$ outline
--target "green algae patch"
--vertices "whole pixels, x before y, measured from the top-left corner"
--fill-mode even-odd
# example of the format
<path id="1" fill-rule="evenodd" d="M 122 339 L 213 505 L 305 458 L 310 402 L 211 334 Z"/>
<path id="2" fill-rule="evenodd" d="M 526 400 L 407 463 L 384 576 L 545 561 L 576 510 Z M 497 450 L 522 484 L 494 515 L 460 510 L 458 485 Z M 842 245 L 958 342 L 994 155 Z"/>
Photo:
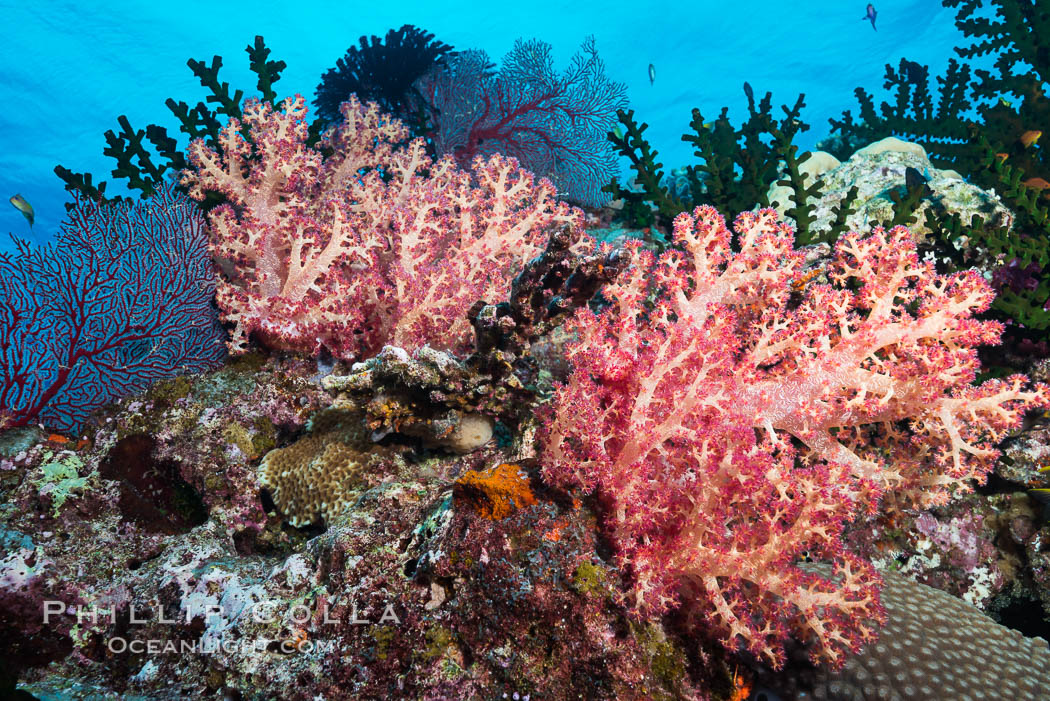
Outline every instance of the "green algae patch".
<path id="1" fill-rule="evenodd" d="M 238 423 L 235 422 L 228 425 L 223 431 L 223 436 L 225 440 L 234 445 L 250 460 L 262 456 L 255 453 L 254 438 L 254 434 L 248 429 Z"/>
<path id="2" fill-rule="evenodd" d="M 384 626 L 374 626 L 370 632 L 375 644 L 375 655 L 377 660 L 386 660 L 390 652 L 392 644 L 397 635 L 396 629 L 392 626 Z"/>
<path id="3" fill-rule="evenodd" d="M 50 498 L 52 509 L 52 516 L 57 517 L 62 507 L 70 498 L 82 493 L 87 487 L 89 481 L 95 472 L 83 477 L 79 475 L 79 470 L 84 467 L 84 463 L 75 453 L 65 453 L 58 459 L 52 461 L 50 453 L 44 458 L 49 461 L 40 466 L 40 475 L 32 481 L 41 496 L 46 496 Z"/>
<path id="4" fill-rule="evenodd" d="M 441 626 L 435 626 L 425 630 L 426 647 L 421 654 L 422 658 L 428 661 L 432 661 L 437 659 L 446 657 L 449 653 L 454 641 L 453 633 L 448 629 Z"/>
<path id="5" fill-rule="evenodd" d="M 252 437 L 252 446 L 256 455 L 264 455 L 277 447 L 277 431 L 276 427 L 268 417 L 262 416 L 257 416 L 253 422 L 254 433 Z"/>
<path id="6" fill-rule="evenodd" d="M 263 353 L 257 352 L 249 352 L 234 358 L 228 365 L 229 368 L 237 372 L 254 374 L 262 370 L 266 363 L 267 358 Z"/>
<path id="7" fill-rule="evenodd" d="M 193 382 L 191 378 L 184 376 L 181 376 L 161 381 L 155 384 L 147 393 L 148 396 L 169 405 L 188 396 L 192 390 L 193 386 Z"/>
<path id="8" fill-rule="evenodd" d="M 582 562 L 573 573 L 571 583 L 574 590 L 581 594 L 605 598 L 610 593 L 606 583 L 606 571 L 602 568 L 589 562 Z"/>
<path id="9" fill-rule="evenodd" d="M 649 668 L 665 689 L 676 689 L 680 688 L 682 680 L 687 677 L 685 656 L 682 650 L 667 638 L 661 630 L 651 624 L 632 624 L 632 629 L 638 643 L 649 659 Z M 674 694 L 669 694 L 667 698 L 673 698 Z"/>

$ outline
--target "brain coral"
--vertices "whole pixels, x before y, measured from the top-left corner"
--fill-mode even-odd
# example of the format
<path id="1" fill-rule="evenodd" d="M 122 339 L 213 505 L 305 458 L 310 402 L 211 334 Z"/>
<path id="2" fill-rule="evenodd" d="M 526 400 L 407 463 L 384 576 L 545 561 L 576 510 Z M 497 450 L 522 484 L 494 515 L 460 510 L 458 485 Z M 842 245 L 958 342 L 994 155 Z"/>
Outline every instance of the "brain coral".
<path id="1" fill-rule="evenodd" d="M 885 571 L 882 602 L 889 617 L 876 642 L 867 645 L 837 672 L 812 667 L 805 661 L 788 665 L 785 673 L 766 683 L 785 701 L 806 699 L 864 701 L 966 701 L 1010 699 L 1018 701 L 1045 698 L 1050 684 L 1050 646 L 1041 638 L 1030 638 L 999 624 L 966 602 L 934 588 L 916 582 L 894 572 Z"/>

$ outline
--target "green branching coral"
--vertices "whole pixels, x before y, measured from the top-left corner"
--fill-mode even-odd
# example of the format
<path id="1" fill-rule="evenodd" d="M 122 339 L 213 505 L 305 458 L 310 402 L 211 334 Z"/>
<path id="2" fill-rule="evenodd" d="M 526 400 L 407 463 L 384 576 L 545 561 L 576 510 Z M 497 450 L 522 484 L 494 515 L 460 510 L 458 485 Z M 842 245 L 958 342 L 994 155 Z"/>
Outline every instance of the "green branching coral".
<path id="1" fill-rule="evenodd" d="M 970 67 L 951 59 L 945 76 L 936 78 L 939 87 L 935 95 L 929 84 L 929 68 L 903 58 L 897 70 L 887 64 L 884 88 L 893 92 L 893 98 L 876 107 L 874 97 L 863 88 L 854 90 L 859 103 L 859 121 L 854 121 L 851 111 L 844 112 L 841 119 L 830 119 L 832 131 L 840 134 L 842 138 L 821 146 L 840 159 L 848 158 L 856 145 L 877 141 L 887 136 L 897 135 L 924 148 L 935 165 L 942 168 L 965 168 L 967 157 L 972 165 L 976 160 L 965 143 L 971 130 L 961 118 L 972 106 L 966 95 L 971 76 Z"/>
<path id="2" fill-rule="evenodd" d="M 1045 198 L 1050 192 L 1050 159 L 1039 139 L 1041 130 L 1050 126 L 1050 100 L 1046 95 L 1050 73 L 1050 5 L 1030 0 L 942 0 L 943 6 L 956 9 L 956 25 L 971 44 L 955 49 L 962 61 L 994 55 L 993 70 L 973 69 L 969 64 L 952 58 L 944 75 L 936 78 L 937 89 L 931 88 L 928 67 L 903 59 L 896 70 L 887 64 L 884 86 L 892 97 L 877 107 L 873 96 L 858 87 L 858 121 L 848 112 L 830 122 L 837 136 L 831 143 L 831 150 L 845 151 L 854 143 L 896 135 L 924 146 L 935 166 L 954 169 L 981 188 L 994 190 L 1016 215 L 1011 227 L 991 226 L 977 218 L 968 223 L 945 215 L 935 218 L 935 232 L 943 244 L 965 239 L 971 248 L 983 249 L 1001 265 L 993 280 L 1000 292 L 994 310 L 1031 331 L 1040 332 L 1050 328 L 1050 313 L 1046 309 L 1050 295 L 1050 218 Z M 974 262 L 944 246 L 950 258 L 961 265 Z M 915 201 L 911 190 L 900 204 L 904 210 Z"/>
<path id="3" fill-rule="evenodd" d="M 976 93 L 984 97 L 993 97 L 1001 90 L 1019 97 L 1034 94 L 1047 79 L 1050 65 L 1050 8 L 1039 0 L 988 0 L 987 4 L 996 10 L 994 20 L 982 15 L 986 0 L 942 0 L 944 6 L 957 9 L 956 24 L 966 37 L 979 41 L 968 47 L 955 49 L 960 56 L 967 59 L 997 52 L 995 65 L 1000 83 L 997 89 L 992 89 L 992 74 L 978 69 L 977 75 L 983 88 Z M 1015 68 L 1027 65 L 1034 70 L 1020 74 L 1014 73 Z"/>
<path id="4" fill-rule="evenodd" d="M 702 160 L 701 164 L 687 170 L 691 181 L 697 181 L 697 187 L 691 187 L 691 191 L 702 195 L 694 204 L 710 204 L 732 217 L 757 205 L 768 206 L 766 194 L 769 186 L 778 176 L 782 162 L 795 157 L 791 142 L 796 134 L 808 130 L 810 126 L 800 120 L 805 96 L 800 94 L 793 107 L 781 106 L 786 116 L 778 122 L 772 115 L 771 93 L 767 92 L 757 106 L 751 86 L 745 82 L 744 91 L 748 100 L 749 119 L 738 130 L 733 128 L 728 118 L 728 108 L 723 108 L 718 118 L 708 126 L 699 110 L 694 109 L 690 126 L 695 133 L 683 135 L 682 140 L 694 145 L 694 154 Z M 797 201 L 804 201 L 801 192 L 796 191 Z"/>
<path id="5" fill-rule="evenodd" d="M 1003 262 L 1004 266 L 997 271 L 999 293 L 993 304 L 993 309 L 1020 323 L 1025 328 L 1040 331 L 1050 328 L 1050 269 L 1050 209 L 1038 201 L 1038 192 L 1019 181 L 1023 172 L 998 156 L 993 148 L 982 135 L 978 137 L 978 144 L 986 153 L 982 164 L 999 181 L 996 189 L 1010 205 L 1016 217 L 1012 230 L 1004 226 L 986 226 L 978 219 L 970 223 L 965 235 L 980 242 L 990 256 Z M 941 221 L 941 230 L 959 235 L 958 221 L 946 223 Z"/>
<path id="6" fill-rule="evenodd" d="M 114 178 L 126 178 L 128 189 L 140 191 L 143 198 L 149 197 L 169 172 L 177 172 L 186 168 L 187 162 L 175 138 L 169 135 L 165 127 L 151 124 L 144 129 L 135 129 L 124 114 L 118 117 L 119 133 L 110 130 L 105 133 L 106 147 L 102 153 L 113 158 L 117 164 L 111 173 Z M 222 66 L 222 57 L 214 56 L 209 66 L 204 60 L 188 59 L 187 64 L 202 86 L 210 92 L 206 100 L 191 108 L 185 101 L 166 100 L 166 105 L 180 122 L 179 130 L 191 139 L 203 138 L 211 148 L 219 150 L 219 133 L 227 118 L 240 118 L 243 90 L 236 90 L 231 96 L 229 83 L 220 81 L 219 72 Z M 250 62 L 250 68 L 257 76 L 256 87 L 263 101 L 276 104 L 278 99 L 273 87 L 286 67 L 285 62 L 268 60 L 271 50 L 265 46 L 263 37 L 257 35 L 253 44 L 246 47 Z M 93 184 L 91 174 L 76 173 L 60 165 L 53 170 L 66 184 L 66 190 L 81 192 L 94 200 L 110 201 L 126 198 L 105 198 L 106 183 Z M 221 197 L 216 193 L 200 204 L 208 209 L 221 202 Z M 251 139 L 245 128 L 242 135 Z M 320 134 L 311 134 L 314 142 Z"/>
<path id="7" fill-rule="evenodd" d="M 1038 143 L 1037 132 L 1050 123 L 1050 102 L 1045 93 L 1050 75 L 1050 12 L 1045 3 L 1028 0 L 942 0 L 943 6 L 956 9 L 956 25 L 972 44 L 955 49 L 963 60 L 995 55 L 994 71 L 975 69 L 952 58 L 944 75 L 936 78 L 936 94 L 929 83 L 929 68 L 903 58 L 897 70 L 887 65 L 884 86 L 892 95 L 877 108 L 872 94 L 858 87 L 859 119 L 855 120 L 850 112 L 830 122 L 846 143 L 875 140 L 894 134 L 923 145 L 935 165 L 975 176 L 982 187 L 995 186 L 996 178 L 987 171 L 985 152 L 979 136 L 995 147 L 995 153 L 1031 178 L 1050 178 L 1050 167 L 1045 148 Z"/>
<path id="8" fill-rule="evenodd" d="M 980 134 L 977 146 L 983 150 L 984 156 L 981 165 L 992 173 L 998 182 L 997 190 L 1001 192 L 1003 197 L 1010 202 L 1015 213 L 1024 220 L 1023 224 L 1028 228 L 1040 229 L 1050 233 L 1050 208 L 1041 203 L 1040 191 L 1020 181 L 1024 174 L 1023 170 L 1007 163 L 1006 159 L 1001 158 L 984 136 Z"/>
<path id="9" fill-rule="evenodd" d="M 951 58 L 946 73 L 936 78 L 938 86 L 935 92 L 929 84 L 929 68 L 903 58 L 897 70 L 887 64 L 884 86 L 892 96 L 876 108 L 874 97 L 861 87 L 855 91 L 859 104 L 857 121 L 848 110 L 840 119 L 830 119 L 832 129 L 840 135 L 837 143 L 831 142 L 829 149 L 837 156 L 845 156 L 853 143 L 874 141 L 893 134 L 924 146 L 935 166 L 977 176 L 980 186 L 993 185 L 994 179 L 981 172 L 984 153 L 976 138 L 983 136 L 1028 177 L 1050 178 L 1050 168 L 1044 148 L 1031 138 L 1050 121 L 1050 101 L 1044 95 L 1050 71 L 1050 38 L 1040 37 L 1034 26 L 1050 23 L 1050 12 L 1037 10 L 1032 3 L 1019 0 L 991 0 L 1001 19 L 997 22 L 971 16 L 982 4 L 979 0 L 967 0 L 958 11 L 957 25 L 966 36 L 984 39 L 970 46 L 955 49 L 964 60 L 999 51 L 995 64 L 998 73 L 977 69 Z M 1028 72 L 1016 73 L 1017 66 L 1030 59 Z M 943 0 L 945 6 L 957 7 L 961 0 Z"/>
<path id="10" fill-rule="evenodd" d="M 819 196 L 820 182 L 807 183 L 799 167 L 809 156 L 809 152 L 798 154 L 798 147 L 792 143 L 795 136 L 810 127 L 800 119 L 805 95 L 800 95 L 793 106 L 782 105 L 784 116 L 778 120 L 772 113 L 772 94 L 767 92 L 757 104 L 750 84 L 744 83 L 750 117 L 738 128 L 732 126 L 725 107 L 713 122 L 708 122 L 698 108 L 692 111 L 691 132 L 683 135 L 682 140 L 693 145 L 698 164 L 686 167 L 684 173 L 685 184 L 681 187 L 670 185 L 655 151 L 643 135 L 649 124 L 635 122 L 633 110 L 617 112 L 622 128 L 608 135 L 616 150 L 630 160 L 639 191 L 625 188 L 614 179 L 604 190 L 624 201 L 624 217 L 635 226 L 658 226 L 667 230 L 676 215 L 699 205 L 712 205 L 732 218 L 741 212 L 769 205 L 768 190 L 773 182 L 792 188 L 794 207 L 787 212 L 796 222 L 797 240 L 803 244 L 835 238 L 845 230 L 845 221 L 856 193 L 846 199 L 837 213 L 831 230 L 818 238 L 809 230 L 814 220 L 808 201 Z"/>
<path id="11" fill-rule="evenodd" d="M 674 216 L 688 208 L 687 204 L 664 186 L 665 175 L 662 163 L 656 161 L 658 154 L 644 137 L 644 132 L 650 126 L 646 123 L 638 124 L 634 118 L 634 110 L 617 110 L 617 117 L 622 127 L 610 132 L 608 137 L 617 152 L 630 160 L 640 192 L 623 188 L 615 178 L 602 190 L 625 202 L 624 212 L 629 221 L 638 226 L 648 226 L 655 222 L 668 227 Z M 650 207 L 650 203 L 655 207 L 655 211 Z"/>
<path id="12" fill-rule="evenodd" d="M 780 146 L 779 152 L 783 161 L 784 179 L 777 181 L 778 185 L 790 187 L 793 192 L 792 205 L 785 213 L 795 221 L 796 229 L 796 240 L 801 246 L 824 240 L 834 240 L 845 228 L 844 222 L 840 228 L 834 227 L 840 216 L 846 218 L 858 191 L 855 187 L 850 190 L 846 198 L 836 212 L 836 220 L 832 223 L 832 227 L 824 236 L 815 236 L 811 229 L 816 219 L 809 204 L 811 198 L 819 198 L 821 194 L 821 183 L 817 179 L 807 185 L 805 178 L 799 167 L 800 163 L 809 156 L 808 152 L 803 154 L 801 158 L 797 157 L 797 146 L 791 143 L 791 136 L 783 134 L 776 126 L 770 126 L 770 132 L 774 138 L 774 144 Z"/>

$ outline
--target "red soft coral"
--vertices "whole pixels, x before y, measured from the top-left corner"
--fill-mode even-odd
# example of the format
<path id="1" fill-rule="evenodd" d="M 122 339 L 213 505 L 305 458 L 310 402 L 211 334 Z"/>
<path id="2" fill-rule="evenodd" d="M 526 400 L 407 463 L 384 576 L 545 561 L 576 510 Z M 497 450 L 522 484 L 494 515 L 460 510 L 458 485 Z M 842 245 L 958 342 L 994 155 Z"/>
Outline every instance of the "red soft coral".
<path id="1" fill-rule="evenodd" d="M 906 229 L 875 230 L 867 239 L 853 233 L 838 243 L 828 285 L 811 285 L 800 294 L 792 293 L 803 259 L 793 248 L 793 232 L 769 210 L 741 215 L 736 224 L 741 251 L 733 254 L 724 220 L 709 206 L 676 218 L 673 235 L 682 248 L 655 257 L 634 248 L 632 267 L 604 292 L 612 307 L 599 314 L 581 309 L 573 323 L 577 339 L 569 351 L 574 373 L 558 390 L 543 430 L 545 476 L 551 481 L 596 489 L 608 510 L 607 526 L 634 578 L 633 600 L 644 613 L 659 614 L 676 607 L 697 624 L 717 631 L 731 650 L 741 646 L 779 666 L 789 637 L 809 641 L 815 658 L 833 664 L 874 636 L 880 615 L 878 576 L 871 566 L 842 548 L 840 538 L 845 522 L 880 505 L 936 504 L 987 473 L 996 457 L 995 442 L 1020 423 L 1024 409 L 1049 403 L 1046 386 L 1025 392 L 1023 375 L 971 386 L 978 364 L 975 345 L 998 341 L 1000 325 L 971 318 L 992 301 L 991 289 L 973 272 L 942 276 L 919 259 Z M 825 578 L 799 564 L 808 559 L 832 563 L 832 575 Z"/>
<path id="2" fill-rule="evenodd" d="M 498 156 L 475 160 L 473 172 L 462 171 L 451 158 L 434 161 L 426 155 L 424 142 L 418 138 L 402 146 L 409 134 L 403 124 L 379 112 L 375 104 L 362 105 L 354 97 L 342 106 L 343 122 L 327 132 L 317 148 L 307 146 L 306 110 L 302 96 L 287 99 L 280 111 L 254 99 L 246 102 L 241 120 L 232 119 L 219 135 L 220 154 L 201 140 L 192 142 L 182 182 L 198 200 L 209 190 L 221 192 L 228 202 L 212 211 L 213 251 L 221 266 L 217 298 L 226 319 L 234 324 L 231 351 L 244 351 L 250 333 L 271 347 L 313 352 L 323 346 L 340 357 L 353 358 L 390 342 L 412 349 L 426 343 L 446 349 L 463 349 L 471 339 L 467 310 L 476 300 L 496 301 L 505 297 L 515 272 L 545 245 L 550 229 L 557 224 L 579 225 L 580 212 L 556 201 L 554 186 L 519 168 L 516 161 Z"/>

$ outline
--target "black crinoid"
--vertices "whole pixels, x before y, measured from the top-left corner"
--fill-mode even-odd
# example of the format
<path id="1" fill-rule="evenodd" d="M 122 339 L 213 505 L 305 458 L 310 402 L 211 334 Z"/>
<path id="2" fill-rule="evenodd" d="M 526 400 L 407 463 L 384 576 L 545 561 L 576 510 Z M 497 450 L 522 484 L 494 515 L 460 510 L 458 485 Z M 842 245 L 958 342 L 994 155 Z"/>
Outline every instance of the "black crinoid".
<path id="1" fill-rule="evenodd" d="M 339 107 L 353 92 L 362 101 L 376 101 L 383 110 L 400 118 L 417 134 L 424 132 L 425 105 L 412 84 L 422 75 L 453 51 L 452 47 L 434 39 L 434 35 L 412 25 L 405 25 L 397 30 L 389 30 L 383 40 L 376 36 L 360 37 L 359 46 L 351 46 L 343 57 L 337 60 L 336 66 L 325 73 L 319 86 L 314 101 L 318 120 L 326 124 L 336 121 L 340 116 Z"/>

